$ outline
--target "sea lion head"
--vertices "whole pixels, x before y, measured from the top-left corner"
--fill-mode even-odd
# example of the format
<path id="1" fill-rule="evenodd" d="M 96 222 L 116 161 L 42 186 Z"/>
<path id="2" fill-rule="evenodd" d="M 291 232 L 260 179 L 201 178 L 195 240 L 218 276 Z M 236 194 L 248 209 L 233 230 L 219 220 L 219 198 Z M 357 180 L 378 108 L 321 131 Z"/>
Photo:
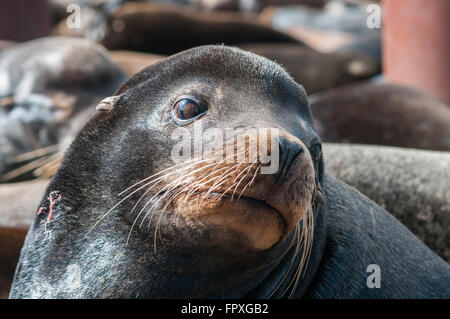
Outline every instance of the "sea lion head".
<path id="1" fill-rule="evenodd" d="M 98 105 L 99 114 L 89 122 L 72 144 L 48 191 L 58 195 L 58 203 L 53 209 L 54 220 L 49 222 L 47 214 L 41 214 L 31 229 L 37 233 L 44 223 L 47 230 L 52 229 L 54 238 L 39 247 L 45 256 L 42 265 L 54 263 L 58 248 L 50 243 L 60 240 L 70 247 L 58 265 L 76 262 L 82 270 L 83 279 L 91 288 L 76 288 L 73 293 L 85 296 L 198 297 L 234 297 L 248 295 L 257 287 L 267 285 L 262 294 L 271 293 L 290 271 L 290 264 L 297 258 L 295 275 L 305 266 L 311 249 L 314 215 L 321 197 L 320 184 L 323 173 L 320 140 L 314 128 L 305 92 L 279 65 L 264 58 L 239 49 L 223 46 L 202 46 L 182 52 L 148 67 L 131 78 L 112 96 Z M 100 290 L 99 277 L 103 283 Z"/>

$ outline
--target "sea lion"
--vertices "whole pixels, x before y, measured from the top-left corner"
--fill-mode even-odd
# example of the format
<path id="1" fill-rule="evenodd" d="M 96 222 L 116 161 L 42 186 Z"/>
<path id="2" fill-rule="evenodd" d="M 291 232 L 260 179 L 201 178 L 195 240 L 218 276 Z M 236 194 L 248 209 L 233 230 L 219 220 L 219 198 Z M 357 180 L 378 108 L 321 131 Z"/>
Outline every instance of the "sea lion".
<path id="1" fill-rule="evenodd" d="M 311 96 L 311 110 L 316 121 L 316 125 L 323 140 L 329 142 L 342 142 L 383 145 L 446 151 L 450 151 L 450 107 L 444 103 L 429 95 L 416 89 L 388 83 L 364 83 L 336 89 L 316 96 Z"/>
<path id="2" fill-rule="evenodd" d="M 367 54 L 373 57 L 380 64 L 382 59 L 381 38 L 381 33 L 371 33 L 371 34 L 353 37 L 349 42 L 337 48 L 336 52 L 348 52 L 353 53 L 358 52 Z"/>
<path id="3" fill-rule="evenodd" d="M 363 80 L 378 74 L 381 70 L 381 64 L 374 58 L 364 53 L 352 52 L 321 53 L 304 46 L 293 44 L 261 43 L 254 43 L 250 44 L 240 44 L 239 47 L 270 59 L 277 62 L 282 65 L 297 82 L 302 84 L 308 93 L 314 93 L 346 84 Z"/>
<path id="4" fill-rule="evenodd" d="M 318 29 L 356 34 L 361 34 L 380 33 L 379 29 L 375 27 L 369 28 L 367 23 L 368 19 L 368 6 L 374 3 L 371 1 L 348 1 L 334 0 L 327 2 L 323 8 L 316 8 L 307 6 L 303 6 L 269 7 L 260 14 L 262 20 L 272 25 L 277 29 L 284 29 L 297 26 L 304 26 L 313 29 Z"/>
<path id="5" fill-rule="evenodd" d="M 71 139 L 93 114 L 93 106 L 103 98 L 113 93 L 126 78 L 125 74 L 110 59 L 106 50 L 99 45 L 84 39 L 56 37 L 48 37 L 16 45 L 0 53 L 0 175 L 9 174 L 1 177 L 1 181 L 28 178 L 32 176 L 21 174 L 29 171 L 14 171 L 35 157 L 28 157 L 21 154 L 45 148 L 38 157 L 52 154 L 55 150 L 51 148 L 66 139 Z M 30 165 L 37 167 L 44 163 L 42 158 Z M 24 161 L 16 158 L 19 154 Z"/>
<path id="6" fill-rule="evenodd" d="M 310 46 L 323 53 L 338 52 L 361 52 L 371 55 L 379 61 L 381 61 L 381 35 L 380 28 L 369 28 L 367 24 L 369 16 L 368 5 L 373 3 L 373 1 L 328 1 L 324 9 L 311 8 L 306 6 L 288 7 L 269 7 L 259 14 L 259 22 L 269 25 L 300 40 Z"/>
<path id="7" fill-rule="evenodd" d="M 315 131 L 305 92 L 280 66 L 262 57 L 234 48 L 223 46 L 203 46 L 186 51 L 151 65 L 128 80 L 115 94 L 98 105 L 99 114 L 90 121 L 75 139 L 46 192 L 25 241 L 15 275 L 10 297 L 125 297 L 129 298 L 198 297 L 248 297 L 252 298 L 285 297 L 345 298 L 378 297 L 450 297 L 450 266 L 428 248 L 393 217 L 363 195 L 325 174 L 319 136 Z M 373 288 L 366 271 L 373 264 L 378 265 L 382 273 L 382 288 Z M 254 128 L 267 133 L 258 136 L 258 155 L 266 147 L 269 162 L 253 156 L 255 135 L 249 134 Z M 185 137 L 184 147 L 194 146 L 193 152 L 180 153 L 179 136 Z M 218 137 L 228 128 L 242 129 L 224 140 Z"/>
<path id="8" fill-rule="evenodd" d="M 189 0 L 190 3 L 200 9 L 205 10 L 211 11 L 220 10 L 230 11 L 253 12 L 259 12 L 264 8 L 268 6 L 277 6 L 300 5 L 298 4 L 306 5 L 314 7 L 323 7 L 328 0 L 255 0 L 251 1 L 245 0 Z"/>
<path id="9" fill-rule="evenodd" d="M 302 44 L 299 40 L 265 25 L 260 24 L 256 18 L 250 18 L 231 12 L 198 12 L 191 8 L 180 6 L 171 6 L 159 4 L 141 3 L 126 3 L 108 17 L 105 38 L 100 42 L 110 50 L 128 50 L 167 55 L 176 53 L 196 46 L 210 44 L 221 44 L 234 45 L 239 43 L 258 42 L 277 42 Z"/>
<path id="10" fill-rule="evenodd" d="M 450 264 L 450 153 L 433 151 L 364 145 L 324 143 L 323 148 L 328 173 L 355 188 L 392 214 L 429 247 Z"/>
<path id="11" fill-rule="evenodd" d="M 146 53 L 137 52 L 129 51 L 123 51 L 119 50 L 117 51 L 111 51 L 109 52 L 111 60 L 115 62 L 125 73 L 127 76 L 131 76 L 140 71 L 146 67 L 152 64 L 165 58 L 165 56 Z"/>

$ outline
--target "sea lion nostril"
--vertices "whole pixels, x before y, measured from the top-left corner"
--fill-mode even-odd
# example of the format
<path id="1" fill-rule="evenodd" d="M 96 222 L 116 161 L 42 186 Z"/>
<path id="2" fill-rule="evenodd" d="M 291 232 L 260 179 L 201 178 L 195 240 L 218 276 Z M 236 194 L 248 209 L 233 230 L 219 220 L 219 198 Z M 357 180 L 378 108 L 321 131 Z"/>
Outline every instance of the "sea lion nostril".
<path id="1" fill-rule="evenodd" d="M 279 146 L 279 169 L 277 173 L 279 177 L 286 174 L 290 166 L 294 160 L 299 154 L 304 153 L 304 149 L 303 146 L 294 141 L 286 139 L 288 138 L 281 136 L 278 138 Z"/>

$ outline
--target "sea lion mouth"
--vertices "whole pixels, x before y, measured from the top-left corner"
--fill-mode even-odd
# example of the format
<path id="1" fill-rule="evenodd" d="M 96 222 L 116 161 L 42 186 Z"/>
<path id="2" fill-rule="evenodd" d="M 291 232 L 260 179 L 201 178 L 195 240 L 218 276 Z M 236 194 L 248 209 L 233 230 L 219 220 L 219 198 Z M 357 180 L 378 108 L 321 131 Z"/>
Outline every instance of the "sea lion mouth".
<path id="1" fill-rule="evenodd" d="M 286 218 L 282 212 L 275 207 L 268 203 L 266 200 L 260 199 L 246 195 L 243 195 L 238 197 L 235 203 L 242 201 L 256 202 L 267 207 L 279 220 L 283 226 L 283 236 L 287 233 L 288 228 L 288 224 Z M 223 200 L 231 199 L 233 202 L 233 193 L 227 193 L 209 192 L 209 194 L 207 190 L 200 190 L 195 193 L 200 196 L 205 195 L 212 199 Z"/>
<path id="2" fill-rule="evenodd" d="M 173 201 L 173 206 L 175 214 L 182 214 L 195 223 L 218 225 L 222 228 L 237 232 L 244 235 L 247 240 L 248 246 L 261 250 L 272 248 L 281 242 L 307 213 L 307 207 L 304 212 L 301 208 L 294 214 L 290 209 L 289 203 L 284 203 L 280 201 L 282 199 L 272 198 L 269 201 L 265 195 L 271 190 L 266 189 L 265 194 L 253 189 L 251 189 L 242 194 L 235 194 L 230 191 L 218 190 L 211 192 L 209 188 L 205 187 L 197 190 L 189 195 L 189 201 L 183 201 L 183 195 Z"/>

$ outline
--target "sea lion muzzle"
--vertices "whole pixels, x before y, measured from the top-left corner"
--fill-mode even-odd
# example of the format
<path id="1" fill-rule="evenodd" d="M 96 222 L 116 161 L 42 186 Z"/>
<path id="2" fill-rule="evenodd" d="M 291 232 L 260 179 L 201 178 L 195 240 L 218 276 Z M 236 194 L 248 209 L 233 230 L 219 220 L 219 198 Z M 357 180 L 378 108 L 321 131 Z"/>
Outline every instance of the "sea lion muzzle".
<path id="1" fill-rule="evenodd" d="M 314 166 L 309 153 L 304 151 L 305 145 L 297 138 L 282 130 L 275 140 L 278 144 L 277 151 L 270 155 L 278 164 L 278 169 L 272 174 L 264 174 L 262 167 L 273 163 L 263 163 L 258 156 L 252 156 L 256 149 L 250 146 L 262 141 L 253 135 L 246 135 L 246 140 L 238 136 L 236 140 L 245 140 L 246 144 L 238 146 L 236 142 L 232 144 L 233 150 L 231 157 L 226 148 L 230 144 L 210 155 L 212 162 L 204 159 L 186 163 L 179 168 L 180 172 L 176 177 L 168 180 L 174 190 L 169 197 L 173 204 L 175 213 L 190 219 L 200 220 L 207 223 L 219 224 L 238 232 L 248 239 L 249 246 L 259 249 L 266 249 L 272 246 L 287 236 L 302 218 L 308 218 L 315 189 L 315 173 Z M 239 154 L 244 156 L 240 161 L 236 161 Z M 267 140 L 268 144 L 275 142 Z"/>

